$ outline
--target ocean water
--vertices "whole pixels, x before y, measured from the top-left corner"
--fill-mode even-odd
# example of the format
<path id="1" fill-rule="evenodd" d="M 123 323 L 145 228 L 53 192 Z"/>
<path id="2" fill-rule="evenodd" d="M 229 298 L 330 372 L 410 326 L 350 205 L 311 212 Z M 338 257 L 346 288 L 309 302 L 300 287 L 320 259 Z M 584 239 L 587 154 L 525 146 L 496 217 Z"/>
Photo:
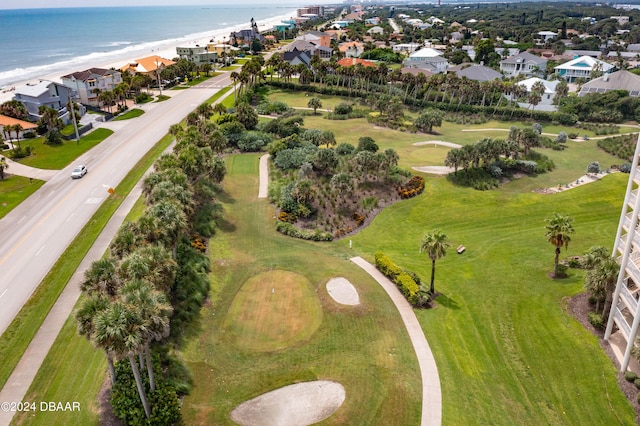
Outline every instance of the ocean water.
<path id="1" fill-rule="evenodd" d="M 136 57 L 146 56 L 170 45 L 186 44 L 190 40 L 215 38 L 220 41 L 233 30 L 249 27 L 252 16 L 258 24 L 280 22 L 274 18 L 294 16 L 295 9 L 290 5 L 280 6 L 276 5 L 228 6 L 195 6 L 62 8 L 42 9 L 0 10 L 0 88 L 7 87 L 16 82 L 54 73 L 59 70 L 74 69 L 74 65 L 99 66 L 129 55 Z"/>

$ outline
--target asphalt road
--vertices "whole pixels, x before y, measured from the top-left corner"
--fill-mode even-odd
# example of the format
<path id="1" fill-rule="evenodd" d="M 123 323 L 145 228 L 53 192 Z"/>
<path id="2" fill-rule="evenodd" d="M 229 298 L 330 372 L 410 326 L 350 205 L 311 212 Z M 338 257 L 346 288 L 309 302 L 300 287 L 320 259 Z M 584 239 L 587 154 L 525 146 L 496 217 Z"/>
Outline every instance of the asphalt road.
<path id="1" fill-rule="evenodd" d="M 137 118 L 127 121 L 108 123 L 104 126 L 116 129 L 114 134 L 61 171 L 44 185 L 39 190 L 0 220 L 0 335 L 4 332 L 56 261 L 107 197 L 109 188 L 116 186 L 148 150 L 167 134 L 170 125 L 177 123 L 200 104 L 231 82 L 226 73 L 191 89 L 172 92 L 172 98 L 166 101 L 149 105 L 146 113 Z M 89 171 L 82 179 L 71 180 L 70 175 L 76 164 L 86 164 Z"/>

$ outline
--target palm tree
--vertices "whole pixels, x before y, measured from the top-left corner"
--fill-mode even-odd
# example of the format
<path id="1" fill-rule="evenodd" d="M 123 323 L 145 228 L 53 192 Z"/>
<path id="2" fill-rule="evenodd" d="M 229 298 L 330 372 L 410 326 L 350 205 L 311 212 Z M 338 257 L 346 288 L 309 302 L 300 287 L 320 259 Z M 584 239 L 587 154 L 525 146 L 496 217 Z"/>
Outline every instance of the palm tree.
<path id="1" fill-rule="evenodd" d="M 84 279 L 81 284 L 82 291 L 91 296 L 114 298 L 116 295 L 121 283 L 116 270 L 116 264 L 113 258 L 107 256 L 92 262 L 90 266 L 84 273 Z"/>
<path id="2" fill-rule="evenodd" d="M 221 103 L 216 103 L 213 107 L 213 113 L 216 114 L 216 113 L 220 115 L 227 113 L 227 108 Z"/>
<path id="3" fill-rule="evenodd" d="M 4 179 L 5 177 L 5 170 L 9 168 L 9 166 L 7 162 L 5 157 L 0 157 L 0 179 Z"/>
<path id="4" fill-rule="evenodd" d="M 95 343 L 109 353 L 114 353 L 128 358 L 134 375 L 139 395 L 147 418 L 151 416 L 151 412 L 145 389 L 139 371 L 138 364 L 135 359 L 135 355 L 139 353 L 144 344 L 141 330 L 142 320 L 135 310 L 118 299 L 106 308 L 95 315 L 93 323 L 94 329 L 93 335 Z"/>
<path id="5" fill-rule="evenodd" d="M 317 109 L 322 107 L 322 103 L 320 99 L 316 97 L 312 97 L 309 101 L 307 106 L 310 108 L 313 108 L 314 116 L 316 113 Z"/>
<path id="6" fill-rule="evenodd" d="M 123 300 L 135 313 L 141 322 L 140 327 L 144 344 L 144 352 L 146 360 L 146 368 L 149 378 L 150 387 L 151 391 L 155 391 L 155 381 L 150 352 L 150 343 L 153 341 L 159 341 L 165 338 L 169 335 L 169 320 L 173 310 L 169 302 L 165 293 L 154 289 L 142 281 L 137 280 L 127 283 L 122 289 L 122 296 Z"/>
<path id="7" fill-rule="evenodd" d="M 548 241 L 555 246 L 554 271 L 554 277 L 558 277 L 558 271 L 559 257 L 562 247 L 568 248 L 569 243 L 571 240 L 570 234 L 574 233 L 575 231 L 571 223 L 573 219 L 569 216 L 565 216 L 557 213 L 555 213 L 553 217 L 549 219 L 546 219 L 547 224 L 545 227 L 546 231 L 547 231 L 545 235 Z"/>
<path id="8" fill-rule="evenodd" d="M 108 300 L 103 297 L 100 296 L 96 297 L 91 297 L 84 299 L 75 314 L 75 318 L 77 323 L 77 329 L 79 334 L 85 336 L 88 340 L 92 341 L 95 346 L 100 346 L 94 337 L 95 328 L 94 323 L 96 316 L 101 312 L 107 309 L 108 305 Z M 114 353 L 103 347 L 106 353 L 109 369 L 111 384 L 114 385 L 116 380 L 116 373 L 114 365 Z"/>
<path id="9" fill-rule="evenodd" d="M 435 289 L 434 285 L 435 277 L 436 261 L 446 255 L 446 251 L 449 247 L 449 243 L 446 234 L 445 234 L 438 230 L 434 230 L 425 234 L 421 242 L 419 250 L 422 254 L 424 251 L 431 260 L 432 264 L 430 287 L 431 296 L 435 295 Z"/>

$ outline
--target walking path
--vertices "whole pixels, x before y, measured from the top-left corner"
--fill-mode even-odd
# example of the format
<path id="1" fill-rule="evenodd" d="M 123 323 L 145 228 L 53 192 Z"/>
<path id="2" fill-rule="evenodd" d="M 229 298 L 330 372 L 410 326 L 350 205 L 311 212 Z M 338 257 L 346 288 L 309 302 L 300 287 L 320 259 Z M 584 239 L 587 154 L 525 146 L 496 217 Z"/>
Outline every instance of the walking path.
<path id="1" fill-rule="evenodd" d="M 463 146 L 462 145 L 454 143 L 442 141 L 434 140 L 436 141 L 426 141 L 413 143 L 412 145 L 415 146 L 434 145 L 434 148 L 436 145 L 443 146 L 453 148 L 460 148 Z"/>
<path id="2" fill-rule="evenodd" d="M 442 422 L 442 398 L 439 377 L 437 367 L 428 343 L 423 331 L 411 306 L 393 283 L 388 279 L 372 265 L 360 257 L 355 257 L 350 260 L 363 269 L 377 281 L 387 293 L 397 308 L 401 316 L 407 330 L 418 359 L 422 381 L 422 411 L 421 426 L 439 426 Z"/>
<path id="3" fill-rule="evenodd" d="M 269 155 L 270 154 L 266 154 L 260 157 L 259 170 L 259 187 L 258 198 L 268 198 L 269 169 L 268 164 Z"/>
<path id="4" fill-rule="evenodd" d="M 101 258 L 128 213 L 142 193 L 142 178 L 137 185 L 128 195 L 111 218 L 83 260 L 54 305 L 9 378 L 0 392 L 0 402 L 22 402 L 28 390 L 49 351 L 67 319 L 71 313 L 80 295 L 80 285 L 85 271 L 94 260 Z M 0 426 L 9 425 L 16 412 L 0 410 Z"/>
<path id="5" fill-rule="evenodd" d="M 18 162 L 16 162 L 8 158 L 4 158 L 9 168 L 6 169 L 6 173 L 8 174 L 26 177 L 40 180 L 47 181 L 53 178 L 61 170 L 56 170 L 40 169 L 24 165 Z"/>

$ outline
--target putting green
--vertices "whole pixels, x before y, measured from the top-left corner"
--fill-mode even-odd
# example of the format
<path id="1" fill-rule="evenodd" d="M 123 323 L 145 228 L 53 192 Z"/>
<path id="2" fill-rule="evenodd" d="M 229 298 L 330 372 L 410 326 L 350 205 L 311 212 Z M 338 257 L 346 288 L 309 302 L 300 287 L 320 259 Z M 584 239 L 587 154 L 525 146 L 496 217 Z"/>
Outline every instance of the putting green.
<path id="1" fill-rule="evenodd" d="M 322 323 L 322 307 L 309 280 L 303 276 L 289 271 L 277 270 L 261 273 L 249 279 L 242 287 L 234 299 L 228 312 L 224 327 L 227 334 L 236 346 L 253 351 L 272 351 L 286 348 L 309 339 Z"/>

